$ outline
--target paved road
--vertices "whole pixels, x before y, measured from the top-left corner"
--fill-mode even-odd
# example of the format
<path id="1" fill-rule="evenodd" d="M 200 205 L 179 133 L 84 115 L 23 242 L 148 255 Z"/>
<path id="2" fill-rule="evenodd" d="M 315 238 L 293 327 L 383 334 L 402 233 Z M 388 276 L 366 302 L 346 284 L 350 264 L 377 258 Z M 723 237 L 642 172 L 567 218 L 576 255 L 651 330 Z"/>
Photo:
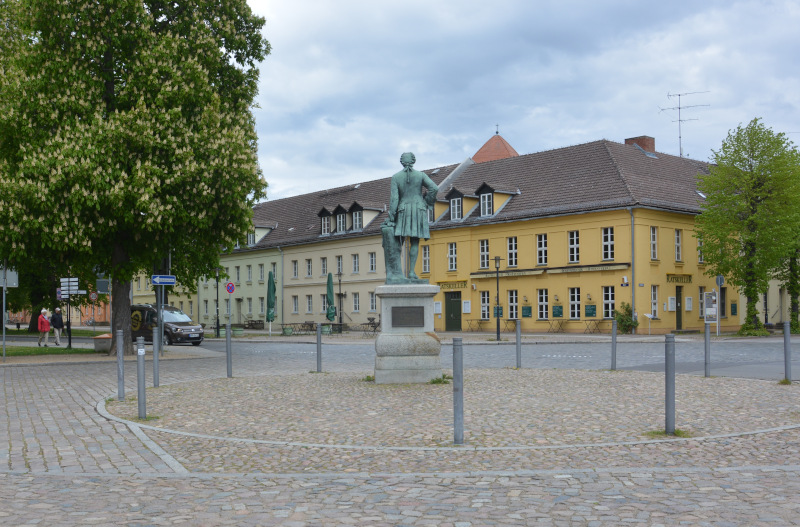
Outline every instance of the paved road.
<path id="1" fill-rule="evenodd" d="M 222 413 L 232 424 L 271 427 L 270 416 L 250 414 L 245 403 L 257 379 L 282 379 L 275 404 L 297 404 L 296 426 L 322 419 L 313 407 L 314 386 L 338 385 L 341 396 L 332 396 L 331 407 L 352 407 L 335 422 L 379 423 L 380 411 L 364 419 L 352 405 L 353 383 L 347 380 L 372 370 L 372 344 L 326 345 L 323 366 L 329 376 L 308 376 L 316 364 L 314 344 L 238 343 L 234 357 L 235 383 L 225 383 L 224 343 L 208 341 L 195 360 L 161 360 L 161 388 L 151 390 L 154 405 L 161 399 L 178 404 L 161 417 L 204 429 L 207 437 L 177 435 L 115 420 L 105 414 L 104 399 L 117 393 L 115 363 L 1 366 L 0 423 L 0 525 L 436 525 L 464 527 L 482 525 L 800 525 L 800 429 L 800 387 L 758 380 L 680 378 L 688 387 L 720 386 L 703 394 L 702 412 L 730 411 L 714 426 L 744 426 L 761 432 L 720 434 L 674 442 L 616 441 L 586 445 L 570 442 L 570 435 L 582 430 L 599 435 L 616 428 L 612 420 L 596 431 L 589 426 L 602 412 L 591 405 L 608 389 L 630 379 L 632 402 L 657 395 L 656 375 L 631 371 L 609 385 L 609 372 L 581 372 L 549 386 L 539 401 L 563 401 L 568 394 L 581 402 L 569 402 L 563 416 L 588 412 L 588 419 L 563 420 L 554 414 L 547 425 L 561 431 L 545 439 L 557 444 L 459 453 L 459 448 L 419 449 L 353 449 L 224 441 L 227 422 L 203 422 L 204 409 L 180 416 L 182 399 L 201 405 L 213 386 L 230 386 Z M 472 344 L 465 346 L 465 366 L 483 377 L 481 402 L 496 411 L 494 427 L 516 420 L 501 393 L 503 369 L 516 365 L 513 345 Z M 715 374 L 736 372 L 755 378 L 782 378 L 782 339 L 714 344 Z M 529 344 L 523 350 L 523 367 L 544 370 L 551 368 L 608 369 L 610 345 L 600 342 Z M 663 342 L 620 342 L 617 361 L 620 369 L 657 371 L 663 358 Z M 702 341 L 679 341 L 675 351 L 681 370 L 702 375 Z M 134 364 L 126 364 L 127 395 L 135 394 Z M 752 424 L 780 417 L 787 424 L 765 428 Z M 739 394 L 749 395 L 738 404 L 725 404 Z M 521 395 L 534 383 L 515 383 Z M 444 347 L 443 366 L 450 364 L 449 349 Z M 249 469 L 232 470 L 234 460 Z"/>

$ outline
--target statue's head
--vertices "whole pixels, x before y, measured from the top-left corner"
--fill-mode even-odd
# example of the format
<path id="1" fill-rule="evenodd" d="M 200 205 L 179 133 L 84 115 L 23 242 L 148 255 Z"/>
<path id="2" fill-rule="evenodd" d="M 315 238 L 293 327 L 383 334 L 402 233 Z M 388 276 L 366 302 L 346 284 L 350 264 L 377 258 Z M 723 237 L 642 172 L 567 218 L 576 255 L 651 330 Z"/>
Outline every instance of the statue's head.
<path id="1" fill-rule="evenodd" d="M 416 159 L 414 154 L 411 152 L 407 152 L 402 154 L 400 160 L 401 164 L 405 167 L 411 166 L 415 163 Z"/>

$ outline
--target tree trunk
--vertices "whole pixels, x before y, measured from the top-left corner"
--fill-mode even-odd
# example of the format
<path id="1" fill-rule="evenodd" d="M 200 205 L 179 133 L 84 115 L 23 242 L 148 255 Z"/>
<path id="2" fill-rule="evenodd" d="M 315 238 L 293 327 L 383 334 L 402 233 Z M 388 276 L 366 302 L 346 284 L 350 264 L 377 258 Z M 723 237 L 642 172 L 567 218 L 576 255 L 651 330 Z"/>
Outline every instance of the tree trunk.
<path id="1" fill-rule="evenodd" d="M 795 332 L 800 330 L 800 249 L 797 249 L 793 258 L 790 258 L 788 268 L 788 278 L 786 286 L 790 304 L 790 312 L 789 317 L 792 327 Z"/>
<path id="2" fill-rule="evenodd" d="M 123 353 L 131 355 L 135 353 L 132 341 L 131 314 L 131 305 L 130 301 L 131 285 L 130 281 L 120 281 L 117 276 L 113 276 L 112 281 L 112 344 L 109 354 L 116 355 L 117 345 L 117 331 L 122 329 L 123 335 Z M 126 252 L 120 243 L 115 243 L 112 259 L 112 269 L 118 269 L 120 264 L 128 263 L 129 258 Z"/>

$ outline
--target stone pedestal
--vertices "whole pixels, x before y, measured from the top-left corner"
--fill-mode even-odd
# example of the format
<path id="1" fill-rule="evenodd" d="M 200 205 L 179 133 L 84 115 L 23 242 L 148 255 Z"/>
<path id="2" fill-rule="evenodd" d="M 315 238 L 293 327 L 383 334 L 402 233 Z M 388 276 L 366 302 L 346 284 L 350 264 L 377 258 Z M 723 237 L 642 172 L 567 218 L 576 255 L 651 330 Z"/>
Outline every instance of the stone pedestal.
<path id="1" fill-rule="evenodd" d="M 442 375 L 440 356 L 441 344 L 433 329 L 433 296 L 439 292 L 439 287 L 427 284 L 403 284 L 401 285 L 387 285 L 376 287 L 376 295 L 381 299 L 381 332 L 376 340 L 375 383 L 380 384 L 403 383 L 425 383 Z"/>

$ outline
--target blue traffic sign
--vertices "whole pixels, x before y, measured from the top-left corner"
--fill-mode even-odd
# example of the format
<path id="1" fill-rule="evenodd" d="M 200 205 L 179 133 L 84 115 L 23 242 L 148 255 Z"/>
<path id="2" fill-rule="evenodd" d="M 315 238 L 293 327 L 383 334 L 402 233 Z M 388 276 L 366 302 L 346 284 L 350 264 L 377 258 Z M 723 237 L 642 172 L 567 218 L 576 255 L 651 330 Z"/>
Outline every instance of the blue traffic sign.
<path id="1" fill-rule="evenodd" d="M 226 289 L 229 294 L 231 294 L 235 291 L 235 287 L 233 283 L 232 282 L 228 282 L 226 286 Z"/>
<path id="2" fill-rule="evenodd" d="M 154 285 L 176 285 L 176 277 L 173 275 L 152 275 L 151 280 Z"/>

